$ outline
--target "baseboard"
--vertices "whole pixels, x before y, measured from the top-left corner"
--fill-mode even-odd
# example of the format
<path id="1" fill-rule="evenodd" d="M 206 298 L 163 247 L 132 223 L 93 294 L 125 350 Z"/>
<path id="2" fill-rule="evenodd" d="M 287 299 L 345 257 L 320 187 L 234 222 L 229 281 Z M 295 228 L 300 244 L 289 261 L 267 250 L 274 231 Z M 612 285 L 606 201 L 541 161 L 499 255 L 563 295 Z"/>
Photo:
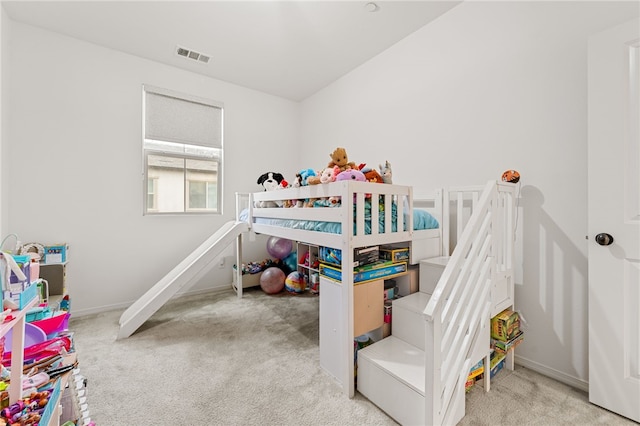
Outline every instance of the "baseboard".
<path id="1" fill-rule="evenodd" d="M 530 360 L 516 354 L 515 359 L 515 363 L 538 373 L 572 387 L 583 391 L 588 392 L 589 388 L 588 381 L 582 380 L 559 371 Z"/>
<path id="2" fill-rule="evenodd" d="M 71 302 L 72 310 L 71 310 L 73 317 L 79 317 L 102 313 L 117 310 L 123 310 L 132 305 L 135 301 L 126 302 L 115 304 L 102 306 L 79 310 L 73 309 L 73 299 Z M 223 291 L 228 291 L 232 286 L 228 284 L 223 286 L 215 286 L 215 287 L 177 293 L 171 300 L 179 299 L 180 298 Z"/>

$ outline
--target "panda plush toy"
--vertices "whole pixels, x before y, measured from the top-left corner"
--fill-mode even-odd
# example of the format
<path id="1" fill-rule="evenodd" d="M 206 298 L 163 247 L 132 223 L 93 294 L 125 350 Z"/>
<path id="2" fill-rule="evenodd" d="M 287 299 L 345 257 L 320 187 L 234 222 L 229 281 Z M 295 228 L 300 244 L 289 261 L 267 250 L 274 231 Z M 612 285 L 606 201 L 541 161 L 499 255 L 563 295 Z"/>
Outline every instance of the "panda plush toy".
<path id="1" fill-rule="evenodd" d="M 281 183 L 285 180 L 283 174 L 276 172 L 265 172 L 258 178 L 257 183 L 258 185 L 262 185 L 265 191 L 272 191 L 280 188 Z M 267 201 L 255 201 L 255 207 L 279 207 L 282 205 L 281 202 Z"/>

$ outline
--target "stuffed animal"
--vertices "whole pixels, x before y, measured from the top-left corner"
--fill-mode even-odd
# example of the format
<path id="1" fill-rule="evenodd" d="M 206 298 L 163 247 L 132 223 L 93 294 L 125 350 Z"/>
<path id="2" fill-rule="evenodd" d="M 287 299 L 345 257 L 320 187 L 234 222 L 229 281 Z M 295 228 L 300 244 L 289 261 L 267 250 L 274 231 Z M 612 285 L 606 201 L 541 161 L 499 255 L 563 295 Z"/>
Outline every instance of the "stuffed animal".
<path id="1" fill-rule="evenodd" d="M 340 170 L 339 166 L 334 166 L 333 168 L 329 167 L 325 168 L 322 172 L 320 176 L 320 182 L 323 183 L 329 183 L 335 181 L 337 176 L 340 171 Z"/>
<path id="2" fill-rule="evenodd" d="M 337 174 L 341 171 L 337 165 L 333 167 L 328 167 L 321 171 L 317 175 L 308 178 L 308 184 L 312 185 L 329 183 L 335 181 Z M 328 198 L 324 197 L 316 200 L 316 198 L 306 200 L 304 204 L 305 207 L 315 207 L 334 206 L 335 203 L 329 203 Z"/>
<path id="3" fill-rule="evenodd" d="M 280 188 L 281 183 L 284 181 L 284 177 L 281 173 L 275 172 L 265 172 L 258 178 L 257 183 L 258 185 L 262 185 L 265 191 L 272 191 Z M 255 207 L 261 207 L 265 208 L 270 207 L 281 207 L 283 203 L 279 203 L 274 201 L 257 201 L 254 203 Z"/>
<path id="4" fill-rule="evenodd" d="M 365 176 L 366 181 L 374 183 L 384 183 L 383 180 L 382 176 L 380 175 L 376 169 L 366 169 L 361 170 Z"/>
<path id="5" fill-rule="evenodd" d="M 341 201 L 339 196 L 332 196 L 328 198 L 328 202 L 330 206 L 339 206 Z"/>
<path id="6" fill-rule="evenodd" d="M 360 171 L 355 169 L 349 169 L 339 173 L 336 177 L 336 181 L 350 180 L 361 181 L 366 181 L 365 175 Z"/>
<path id="7" fill-rule="evenodd" d="M 365 175 L 359 170 L 353 169 L 349 169 L 339 173 L 336 177 L 336 181 L 352 180 L 366 182 Z M 356 200 L 356 196 L 354 193 L 354 203 Z M 337 200 L 338 203 L 342 200 Z"/>
<path id="8" fill-rule="evenodd" d="M 308 169 L 304 169 L 299 172 L 296 176 L 296 179 L 299 179 L 300 185 L 301 186 L 306 186 L 309 184 L 308 181 L 309 177 L 317 176 L 314 170 L 309 168 Z"/>
<path id="9" fill-rule="evenodd" d="M 257 184 L 263 186 L 265 191 L 275 190 L 280 184 L 284 180 L 284 176 L 280 173 L 274 172 L 266 172 L 261 175 L 258 179 Z"/>
<path id="10" fill-rule="evenodd" d="M 349 162 L 347 154 L 345 148 L 338 147 L 330 154 L 331 160 L 326 167 L 331 167 L 338 166 L 341 172 L 349 169 L 359 169 L 354 162 Z"/>
<path id="11" fill-rule="evenodd" d="M 380 174 L 382 177 L 383 182 L 388 184 L 392 184 L 392 173 L 391 166 L 389 161 L 385 161 L 385 166 L 379 165 L 380 170 Z"/>
<path id="12" fill-rule="evenodd" d="M 307 180 L 307 184 L 310 185 L 317 185 L 321 183 L 321 178 L 320 173 L 317 173 L 313 176 L 309 176 Z"/>
<path id="13" fill-rule="evenodd" d="M 290 186 L 290 187 L 297 188 L 303 186 L 303 178 L 301 173 L 297 173 L 293 182 Z M 303 205 L 303 200 L 292 199 L 287 203 L 285 203 L 285 207 L 302 207 Z"/>

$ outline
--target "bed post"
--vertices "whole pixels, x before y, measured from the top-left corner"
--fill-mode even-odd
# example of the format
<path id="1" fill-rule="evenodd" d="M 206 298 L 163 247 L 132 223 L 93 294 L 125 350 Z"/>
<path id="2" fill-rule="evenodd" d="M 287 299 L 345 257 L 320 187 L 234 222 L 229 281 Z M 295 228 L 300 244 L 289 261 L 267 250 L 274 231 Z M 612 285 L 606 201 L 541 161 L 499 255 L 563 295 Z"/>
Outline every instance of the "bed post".
<path id="1" fill-rule="evenodd" d="M 238 298 L 242 298 L 243 293 L 242 270 L 242 233 L 236 237 L 236 268 L 234 272 L 236 275 L 236 290 Z M 242 211 L 241 198 L 241 194 L 238 192 L 235 193 L 236 199 L 236 215 L 235 220 L 240 222 L 240 212 Z M 251 198 L 249 194 L 249 199 Z"/>
<path id="2" fill-rule="evenodd" d="M 234 272 L 236 275 L 236 286 L 237 286 L 236 290 L 238 298 L 242 298 L 243 294 L 242 257 L 242 233 L 236 237 L 236 269 Z"/>
<path id="3" fill-rule="evenodd" d="M 345 215 L 342 219 L 342 245 L 341 249 L 342 257 L 342 292 L 344 328 L 344 345 L 342 362 L 346 363 L 344 370 L 346 376 L 343 379 L 345 393 L 352 399 L 355 395 L 354 348 L 354 321 L 353 314 L 354 296 L 353 267 L 354 257 L 351 242 L 353 238 L 353 219 L 351 215 Z M 346 205 L 345 212 L 353 212 L 354 206 L 354 192 L 350 181 L 343 188 L 342 202 Z"/>
<path id="4" fill-rule="evenodd" d="M 449 228 L 450 216 L 450 198 L 449 191 L 442 188 L 439 199 L 441 200 L 442 210 L 442 216 L 440 225 L 441 233 L 441 256 L 451 256 L 450 245 L 450 232 Z"/>

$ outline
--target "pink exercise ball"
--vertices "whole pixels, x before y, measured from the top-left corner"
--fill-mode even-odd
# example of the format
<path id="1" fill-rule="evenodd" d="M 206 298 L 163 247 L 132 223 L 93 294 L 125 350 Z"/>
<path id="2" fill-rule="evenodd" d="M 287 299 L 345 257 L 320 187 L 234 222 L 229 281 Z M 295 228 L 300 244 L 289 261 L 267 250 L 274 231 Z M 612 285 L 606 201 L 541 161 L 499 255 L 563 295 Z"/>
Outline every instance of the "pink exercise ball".
<path id="1" fill-rule="evenodd" d="M 267 241 L 266 245 L 267 251 L 269 255 L 278 259 L 284 259 L 292 252 L 293 246 L 293 242 L 287 239 L 271 236 Z"/>
<path id="2" fill-rule="evenodd" d="M 275 294 L 280 292 L 284 289 L 285 283 L 285 276 L 284 272 L 280 269 L 276 267 L 270 267 L 262 272 L 260 279 L 260 285 L 263 291 L 268 294 Z"/>

